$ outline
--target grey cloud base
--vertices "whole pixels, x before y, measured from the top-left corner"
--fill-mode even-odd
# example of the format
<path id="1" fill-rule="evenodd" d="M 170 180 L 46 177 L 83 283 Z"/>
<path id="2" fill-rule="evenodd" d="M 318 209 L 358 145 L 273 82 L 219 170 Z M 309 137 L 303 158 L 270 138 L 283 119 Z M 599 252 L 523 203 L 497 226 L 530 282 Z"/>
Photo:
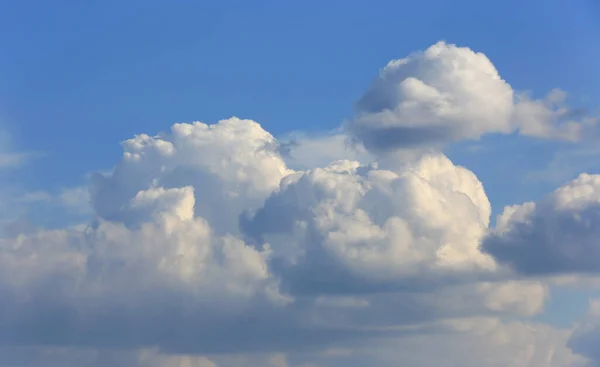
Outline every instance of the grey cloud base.
<path id="1" fill-rule="evenodd" d="M 499 216 L 496 228 L 483 242 L 482 248 L 501 262 L 509 265 L 521 273 L 530 275 L 541 274 L 589 273 L 593 274 L 600 272 L 600 176 L 583 174 L 576 179 L 559 188 L 539 203 L 529 203 L 505 208 L 503 214 Z"/>

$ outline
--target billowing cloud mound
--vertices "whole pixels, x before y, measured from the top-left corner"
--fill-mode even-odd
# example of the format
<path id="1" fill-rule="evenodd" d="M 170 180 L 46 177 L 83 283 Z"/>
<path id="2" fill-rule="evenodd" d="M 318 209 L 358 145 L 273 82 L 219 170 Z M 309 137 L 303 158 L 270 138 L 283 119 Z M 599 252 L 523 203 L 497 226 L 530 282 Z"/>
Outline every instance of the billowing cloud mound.
<path id="1" fill-rule="evenodd" d="M 476 139 L 488 133 L 509 133 L 518 129 L 524 135 L 554 139 L 579 140 L 584 130 L 593 127 L 597 122 L 597 118 L 575 113 L 564 104 L 565 94 L 557 89 L 544 100 L 533 100 L 521 94 L 516 95 L 511 86 L 501 78 L 494 65 L 483 53 L 443 42 L 439 42 L 424 51 L 412 53 L 408 57 L 390 61 L 383 69 L 356 105 L 356 116 L 347 126 L 350 132 L 371 151 L 379 152 L 402 148 L 440 147 L 447 143 L 470 139 Z"/>
<path id="2" fill-rule="evenodd" d="M 357 116 L 349 127 L 369 149 L 384 149 L 394 146 L 405 146 L 427 144 L 439 144 L 451 141 L 477 138 L 485 133 L 494 132 L 506 133 L 512 130 L 511 119 L 513 104 L 513 91 L 509 84 L 500 78 L 496 69 L 486 56 L 468 49 L 440 42 L 425 51 L 414 53 L 406 58 L 391 61 L 383 70 L 357 104 Z"/>
<path id="3" fill-rule="evenodd" d="M 574 180 L 559 188 L 543 200 L 537 203 L 533 202 L 507 207 L 498 219 L 496 227 L 483 244 L 483 248 L 501 262 L 512 266 L 520 272 L 528 274 L 577 273 L 600 273 L 600 175 L 583 174 Z"/>
<path id="4" fill-rule="evenodd" d="M 428 155 L 415 162 L 394 167 L 360 166 L 357 162 L 339 161 L 326 167 L 288 175 L 282 182 L 281 187 L 245 225 L 247 231 L 272 245 L 275 258 L 282 258 L 296 269 L 300 263 L 308 272 L 301 277 L 304 281 L 312 275 L 333 279 L 328 276 L 335 269 L 352 276 L 370 280 L 391 280 L 409 277 L 422 277 L 453 272 L 494 270 L 494 261 L 479 251 L 479 241 L 488 226 L 491 208 L 481 183 L 473 173 L 462 167 L 454 166 L 444 155 Z"/>
<path id="5" fill-rule="evenodd" d="M 278 186 L 281 178 L 289 172 L 278 152 L 277 143 L 273 136 L 264 130 L 255 121 L 232 118 L 210 126 L 199 122 L 192 124 L 174 124 L 170 133 L 152 137 L 142 134 L 123 143 L 125 153 L 110 178 L 97 174 L 92 182 L 91 197 L 93 206 L 99 216 L 104 219 L 129 221 L 129 217 L 122 212 L 121 207 L 140 191 L 153 187 L 178 188 L 189 185 L 197 188 L 194 193 L 196 198 L 195 213 L 208 220 L 216 231 L 224 233 L 237 231 L 237 214 L 246 209 L 261 205 L 262 201 Z"/>

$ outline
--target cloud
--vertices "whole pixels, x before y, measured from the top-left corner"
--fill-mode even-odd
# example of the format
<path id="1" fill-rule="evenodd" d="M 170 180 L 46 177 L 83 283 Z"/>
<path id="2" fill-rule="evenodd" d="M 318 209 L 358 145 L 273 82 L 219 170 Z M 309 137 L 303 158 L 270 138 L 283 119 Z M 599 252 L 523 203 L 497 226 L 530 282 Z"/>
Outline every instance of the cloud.
<path id="1" fill-rule="evenodd" d="M 358 102 L 355 116 L 341 128 L 325 134 L 293 134 L 278 140 L 254 121 L 234 117 L 214 123 L 175 123 L 167 133 L 138 135 L 122 143 L 124 153 L 111 172 L 92 174 L 88 186 L 67 188 L 57 192 L 21 192 L 3 205 L 17 203 L 30 209 L 45 206 L 78 215 L 87 222 L 74 226 L 46 226 L 14 221 L 3 229 L 0 241 L 0 364 L 43 366 L 74 365 L 224 367 L 255 365 L 276 367 L 438 365 L 477 366 L 560 366 L 586 363 L 566 346 L 572 330 L 559 330 L 547 325 L 517 321 L 540 314 L 551 291 L 548 281 L 534 275 L 567 275 L 598 272 L 595 247 L 600 177 L 584 174 L 539 202 L 507 207 L 494 228 L 490 228 L 491 206 L 481 181 L 469 169 L 453 163 L 441 150 L 447 143 L 477 139 L 485 134 L 514 132 L 542 138 L 575 141 L 594 135 L 596 119 L 567 106 L 564 93 L 556 89 L 539 101 L 514 91 L 484 54 L 442 42 L 387 65 Z"/>
<path id="2" fill-rule="evenodd" d="M 383 162 L 382 166 L 361 166 L 358 162 L 340 161 L 323 168 L 292 174 L 284 178 L 278 191 L 268 198 L 264 206 L 242 222 L 246 232 L 257 241 L 265 241 L 272 245 L 275 259 L 281 259 L 282 264 L 289 264 L 294 272 L 303 267 L 306 272 L 297 275 L 302 283 L 314 276 L 335 283 L 334 274 L 339 274 L 341 281 L 356 278 L 363 281 L 394 281 L 473 272 L 492 272 L 495 268 L 494 260 L 479 251 L 478 245 L 488 226 L 491 209 L 482 185 L 473 173 L 463 167 L 455 166 L 444 155 L 426 155 L 413 162 Z"/>
<path id="3" fill-rule="evenodd" d="M 362 145 L 353 143 L 349 137 L 341 130 L 337 130 L 324 134 L 304 134 L 300 132 L 292 133 L 280 138 L 280 151 L 287 165 L 295 169 L 308 169 L 326 166 L 331 162 L 339 160 L 349 160 L 358 161 L 362 163 L 369 163 L 375 158 L 366 151 Z"/>
<path id="4" fill-rule="evenodd" d="M 586 358 L 575 354 L 565 345 L 572 334 L 571 330 L 556 329 L 544 324 L 514 321 L 504 322 L 494 317 L 449 319 L 433 325 L 434 332 L 409 334 L 399 338 L 380 339 L 375 343 L 357 345 L 351 349 L 325 349 L 315 352 L 221 355 L 203 356 L 165 354 L 154 348 L 130 351 L 125 350 L 51 348 L 41 348 L 19 347 L 1 350 L 4 360 L 15 365 L 25 365 L 33 367 L 57 367 L 67 365 L 98 367 L 109 365 L 116 367 L 183 367 L 238 367 L 253 366 L 286 367 L 357 367 L 367 365 L 378 367 L 391 367 L 401 365 L 433 367 L 438 366 L 490 367 L 503 366 L 534 367 L 577 367 L 592 366 Z"/>
<path id="5" fill-rule="evenodd" d="M 124 143 L 124 155 L 111 174 L 96 174 L 89 185 L 94 220 L 76 228 L 34 230 L 0 238 L 0 290 L 7 300 L 0 305 L 0 344 L 6 347 L 94 349 L 140 351 L 158 349 L 163 355 L 189 356 L 174 363 L 209 363 L 197 356 L 206 356 L 218 366 L 222 362 L 214 355 L 255 353 L 319 354 L 321 349 L 349 349 L 385 338 L 432 332 L 432 325 L 448 318 L 530 316 L 541 312 L 549 289 L 537 281 L 508 281 L 493 259 L 477 247 L 488 228 L 491 208 L 481 182 L 468 169 L 455 165 L 443 154 L 428 154 L 407 161 L 391 155 L 369 164 L 341 161 L 305 171 L 290 170 L 281 155 L 278 142 L 255 122 L 233 118 L 214 124 L 175 124 L 170 133 L 154 136 L 140 135 Z M 56 195 L 31 194 L 29 200 L 55 200 L 76 206 L 87 197 L 79 187 Z M 291 359 L 288 365 L 299 366 L 313 361 Z M 168 363 L 156 355 L 149 359 Z"/>
<path id="6" fill-rule="evenodd" d="M 517 97 L 513 119 L 519 124 L 521 134 L 535 137 L 576 142 L 581 140 L 585 137 L 590 138 L 589 134 L 596 135 L 592 137 L 598 138 L 597 133 L 595 129 L 598 123 L 598 117 L 589 114 L 588 110 L 572 108 L 566 104 L 567 94 L 563 91 L 559 89 L 554 89 L 543 99 L 534 100 L 523 94 Z"/>
<path id="7" fill-rule="evenodd" d="M 399 149 L 439 148 L 456 141 L 477 139 L 486 134 L 497 133 L 507 134 L 517 130 L 524 135 L 542 138 L 576 141 L 582 138 L 584 131 L 595 128 L 598 118 L 565 105 L 566 94 L 558 89 L 553 91 L 544 100 L 534 100 L 521 93 L 516 93 L 508 83 L 502 79 L 492 62 L 482 53 L 443 42 L 439 42 L 424 51 L 416 52 L 404 58 L 390 61 L 380 72 L 371 85 L 357 103 L 355 116 L 346 126 L 349 132 L 369 150 L 378 153 Z"/>
<path id="8" fill-rule="evenodd" d="M 555 329 L 547 325 L 515 321 L 505 322 L 492 318 L 466 318 L 446 321 L 441 330 L 434 334 L 426 335 L 419 335 L 406 339 L 385 341 L 372 356 L 381 361 L 382 366 L 404 365 L 417 366 L 459 366 L 463 367 L 498 366 L 542 367 L 587 366 L 587 360 L 573 353 L 566 345 L 571 331 Z"/>
<path id="9" fill-rule="evenodd" d="M 597 299 L 591 299 L 589 305 L 588 313 L 580 322 L 578 326 L 573 333 L 569 341 L 568 345 L 577 353 L 588 358 L 591 361 L 590 366 L 595 367 L 600 366 L 600 354 L 597 347 L 600 340 L 600 301 Z"/>
<path id="10" fill-rule="evenodd" d="M 263 305 L 264 311 L 289 302 L 288 298 L 278 292 L 276 280 L 272 278 L 267 267 L 268 249 L 259 250 L 248 246 L 234 236 L 215 236 L 206 221 L 193 215 L 194 197 L 192 187 L 177 189 L 157 188 L 139 192 L 124 210 L 133 212 L 145 211 L 129 229 L 121 223 L 101 221 L 90 227 L 74 230 L 43 231 L 0 240 L 1 290 L 13 301 L 2 304 L 2 328 L 0 339 L 3 343 L 18 343 L 46 345 L 100 345 L 135 348 L 154 345 L 175 348 L 176 343 L 190 343 L 190 339 L 206 337 L 212 324 L 235 321 L 246 309 Z"/>
<path id="11" fill-rule="evenodd" d="M 385 67 L 356 105 L 356 117 L 348 127 L 370 150 L 385 150 L 396 147 L 428 145 L 441 145 L 449 141 L 477 138 L 485 133 L 496 132 L 508 133 L 512 130 L 511 119 L 513 104 L 513 91 L 509 84 L 502 80 L 494 66 L 484 54 L 443 42 L 439 42 L 423 52 L 416 52 L 405 58 L 391 61 Z"/>
<path id="12" fill-rule="evenodd" d="M 538 203 L 531 202 L 507 207 L 498 218 L 496 227 L 483 243 L 483 249 L 495 257 L 499 262 L 510 265 L 518 271 L 525 274 L 546 274 L 551 275 L 575 273 L 574 274 L 596 273 L 600 272 L 600 248 L 598 242 L 600 227 L 600 175 L 581 174 L 579 177 L 559 188 Z"/>
<path id="13" fill-rule="evenodd" d="M 244 209 L 256 207 L 278 186 L 281 178 L 290 172 L 280 155 L 275 138 L 254 121 L 232 118 L 211 126 L 198 122 L 191 124 L 174 124 L 170 132 L 153 137 L 142 134 L 123 143 L 125 154 L 111 175 L 94 174 L 90 188 L 92 207 L 101 218 L 112 220 L 126 220 L 120 210 L 123 203 L 132 198 L 140 191 L 153 187 L 176 188 L 189 185 L 199 188 L 193 192 L 196 199 L 195 213 L 209 221 L 214 229 L 220 233 L 237 232 L 237 215 Z"/>

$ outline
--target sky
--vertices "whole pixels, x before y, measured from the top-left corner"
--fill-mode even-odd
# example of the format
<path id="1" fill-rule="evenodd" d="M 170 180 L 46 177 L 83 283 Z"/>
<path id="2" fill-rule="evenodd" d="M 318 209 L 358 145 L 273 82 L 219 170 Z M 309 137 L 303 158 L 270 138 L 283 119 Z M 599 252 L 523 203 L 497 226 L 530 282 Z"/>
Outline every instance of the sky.
<path id="1" fill-rule="evenodd" d="M 48 367 L 57 366 L 277 367 L 342 366 L 600 366 L 600 356 L 594 347 L 600 342 L 600 151 L 600 73 L 596 72 L 600 51 L 600 2 L 589 0 L 474 1 L 252 1 L 29 1 L 0 1 L 0 294 L 0 366 Z"/>

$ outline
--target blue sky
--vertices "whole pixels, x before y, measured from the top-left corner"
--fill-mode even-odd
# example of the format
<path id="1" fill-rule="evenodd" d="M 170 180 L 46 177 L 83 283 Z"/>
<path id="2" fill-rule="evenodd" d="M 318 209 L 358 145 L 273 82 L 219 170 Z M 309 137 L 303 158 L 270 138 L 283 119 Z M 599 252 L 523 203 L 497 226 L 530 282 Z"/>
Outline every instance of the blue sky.
<path id="1" fill-rule="evenodd" d="M 10 134 L 10 151 L 34 153 L 28 163 L 2 176 L 2 183 L 28 193 L 48 192 L 55 194 L 66 188 L 86 186 L 89 173 L 113 169 L 122 155 L 121 142 L 143 132 L 151 135 L 168 130 L 173 123 L 199 121 L 210 124 L 233 116 L 258 121 L 264 129 L 279 138 L 298 131 L 316 135 L 323 134 L 354 118 L 354 105 L 387 62 L 423 50 L 441 40 L 484 53 L 515 91 L 529 91 L 533 100 L 542 98 L 555 87 L 567 92 L 569 107 L 598 111 L 600 75 L 596 70 L 600 54 L 600 3 L 593 0 L 478 1 L 474 0 L 372 1 L 319 1 L 231 0 L 214 2 L 145 0 L 117 1 L 32 1 L 0 1 L 0 127 Z M 599 173 L 600 152 L 593 141 L 579 144 L 526 137 L 513 133 L 506 135 L 492 135 L 453 144 L 446 151 L 451 160 L 472 170 L 483 184 L 495 217 L 507 205 L 538 200 L 582 172 Z M 542 314 L 533 319 L 566 328 L 584 312 L 592 290 L 556 289 Z M 54 226 L 63 221 L 53 216 L 53 208 L 28 209 L 33 219 Z M 66 215 L 89 215 L 86 211 Z"/>

